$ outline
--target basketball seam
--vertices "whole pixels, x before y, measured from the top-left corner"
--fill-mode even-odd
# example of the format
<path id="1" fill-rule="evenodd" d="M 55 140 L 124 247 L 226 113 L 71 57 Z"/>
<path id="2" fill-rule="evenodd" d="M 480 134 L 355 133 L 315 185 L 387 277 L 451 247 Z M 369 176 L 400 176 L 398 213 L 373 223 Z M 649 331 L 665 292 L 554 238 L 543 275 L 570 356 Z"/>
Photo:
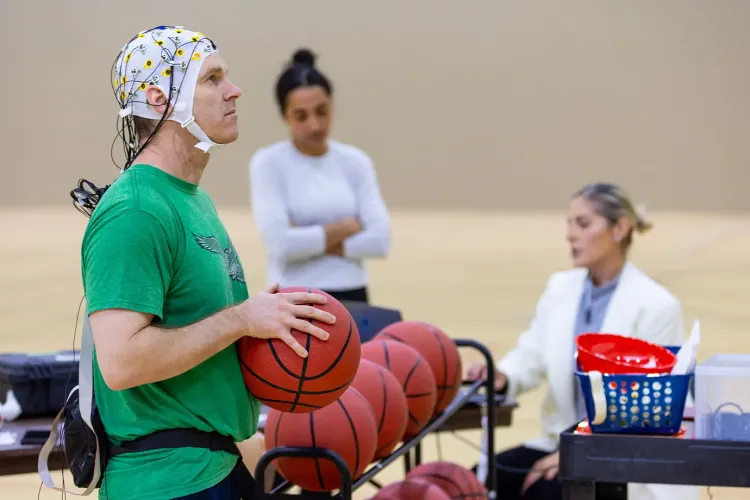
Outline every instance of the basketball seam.
<path id="1" fill-rule="evenodd" d="M 340 360 L 342 359 L 351 340 L 353 331 L 353 323 L 350 315 L 349 320 L 349 328 L 346 341 L 340 350 L 339 353 L 330 366 L 324 371 L 319 374 L 309 378 L 308 380 L 314 380 L 322 377 L 326 375 L 335 368 Z"/>
<path id="2" fill-rule="evenodd" d="M 259 397 L 254 395 L 253 396 L 257 399 L 262 402 L 267 403 L 278 403 L 293 404 L 293 401 L 279 400 Z M 322 406 L 314 405 L 303 403 L 298 403 L 297 406 L 311 408 L 315 409 L 319 409 L 323 408 Z"/>
<path id="3" fill-rule="evenodd" d="M 348 421 L 353 434 L 356 458 L 355 459 L 355 465 L 352 475 L 355 475 L 359 469 L 360 455 L 360 448 L 357 433 L 354 424 L 353 420 L 350 415 L 346 408 L 343 404 L 340 399 L 337 402 L 344 413 L 346 418 Z"/>
<path id="4" fill-rule="evenodd" d="M 317 475 L 320 486 L 320 488 L 324 490 L 325 486 L 320 467 L 318 457 L 314 457 L 314 461 Z M 312 448 L 316 449 L 314 426 L 314 412 L 309 413 L 310 432 L 312 443 Z"/>
<path id="5" fill-rule="evenodd" d="M 403 340 L 387 332 L 382 332 L 378 335 L 386 337 L 392 340 L 399 342 L 404 343 Z"/>
<path id="6" fill-rule="evenodd" d="M 378 373 L 380 377 L 382 387 L 383 397 L 383 404 L 378 427 L 378 434 L 382 431 L 385 419 L 387 407 L 387 390 L 385 381 L 385 377 L 381 367 L 377 366 Z"/>
<path id="7" fill-rule="evenodd" d="M 458 390 L 461 383 L 461 360 L 460 355 L 456 357 L 455 371 L 455 375 L 451 389 L 453 391 L 454 397 Z"/>
<path id="8" fill-rule="evenodd" d="M 386 369 L 390 370 L 391 372 L 390 362 L 390 358 L 388 350 L 387 345 L 384 341 L 380 341 L 383 348 L 384 354 L 384 360 L 386 364 Z"/>
<path id="9" fill-rule="evenodd" d="M 437 342 L 439 346 L 443 363 L 443 385 L 447 385 L 447 354 L 443 345 L 442 340 L 433 327 L 429 326 L 430 332 L 433 336 Z M 447 393 L 443 388 L 440 400 L 436 403 L 436 407 L 439 407 L 443 402 Z"/>
<path id="10" fill-rule="evenodd" d="M 294 401 L 289 411 L 292 412 L 296 409 L 302 394 L 302 389 L 305 379 L 305 374 L 307 369 L 309 357 L 309 353 L 312 336 L 308 335 L 305 349 L 307 350 L 308 356 L 304 358 L 299 378 L 299 382 L 297 391 L 295 395 Z M 308 321 L 312 324 L 312 319 Z"/>
<path id="11" fill-rule="evenodd" d="M 275 349 L 272 339 L 267 339 L 267 342 L 274 358 L 277 363 L 282 370 L 289 375 L 295 378 L 299 377 L 286 367 L 283 363 Z"/>
<path id="12" fill-rule="evenodd" d="M 404 384 L 404 388 L 408 387 L 408 384 L 411 377 L 412 377 L 421 361 L 422 361 L 422 357 L 423 356 L 419 355 L 416 362 L 410 370 L 405 379 Z"/>
<path id="13" fill-rule="evenodd" d="M 284 415 L 283 413 L 279 413 L 279 419 L 278 419 L 274 434 L 274 439 L 273 448 L 279 447 L 278 446 L 279 431 L 281 427 L 281 423 Z M 285 472 L 282 466 L 282 460 L 278 459 L 277 464 L 279 470 L 284 477 L 287 478 L 289 477 Z"/>
<path id="14" fill-rule="evenodd" d="M 429 396 L 433 394 L 432 392 L 428 392 L 428 393 L 407 394 L 406 395 L 407 398 L 413 398 Z"/>

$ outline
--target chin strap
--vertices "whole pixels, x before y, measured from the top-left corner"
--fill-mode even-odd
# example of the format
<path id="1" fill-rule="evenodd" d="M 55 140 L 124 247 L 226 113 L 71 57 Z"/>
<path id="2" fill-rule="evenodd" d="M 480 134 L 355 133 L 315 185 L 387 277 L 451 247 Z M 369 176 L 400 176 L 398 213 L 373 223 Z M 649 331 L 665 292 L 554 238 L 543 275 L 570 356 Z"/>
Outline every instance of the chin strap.
<path id="1" fill-rule="evenodd" d="M 194 116 L 192 116 L 185 121 L 181 123 L 181 126 L 197 139 L 198 139 L 198 143 L 194 146 L 204 152 L 208 152 L 211 147 L 220 147 L 221 145 L 210 140 L 195 121 Z"/>

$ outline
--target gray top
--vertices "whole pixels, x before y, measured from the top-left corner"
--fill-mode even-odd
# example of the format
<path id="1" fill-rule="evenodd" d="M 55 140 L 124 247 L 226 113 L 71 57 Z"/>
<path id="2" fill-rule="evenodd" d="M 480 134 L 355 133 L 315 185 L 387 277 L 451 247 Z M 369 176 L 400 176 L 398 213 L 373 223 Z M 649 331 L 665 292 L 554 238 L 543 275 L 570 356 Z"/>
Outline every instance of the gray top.
<path id="1" fill-rule="evenodd" d="M 609 303 L 619 281 L 619 275 L 608 282 L 598 287 L 594 286 L 590 276 L 586 278 L 575 325 L 575 337 L 587 332 L 600 332 Z M 576 401 L 577 417 L 582 420 L 586 418 L 586 412 L 585 403 L 581 389 L 577 376 L 575 382 L 576 392 L 575 390 Z"/>

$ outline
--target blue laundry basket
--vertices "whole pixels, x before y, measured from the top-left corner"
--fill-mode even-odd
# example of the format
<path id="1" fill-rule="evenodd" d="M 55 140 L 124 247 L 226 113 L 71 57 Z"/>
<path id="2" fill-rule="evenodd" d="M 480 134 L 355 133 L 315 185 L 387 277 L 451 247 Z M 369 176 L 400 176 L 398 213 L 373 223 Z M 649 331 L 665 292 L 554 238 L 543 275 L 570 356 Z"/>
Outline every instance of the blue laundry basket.
<path id="1" fill-rule="evenodd" d="M 580 366 L 576 373 L 584 397 L 589 425 L 593 433 L 645 434 L 668 435 L 679 433 L 681 427 L 686 400 L 690 390 L 690 383 L 694 373 L 682 375 L 611 374 L 601 374 L 601 384 L 597 391 L 592 391 L 592 382 L 588 373 L 580 372 Z M 597 415 L 594 392 L 599 395 L 599 422 L 595 423 Z M 680 347 L 664 346 L 675 354 Z"/>

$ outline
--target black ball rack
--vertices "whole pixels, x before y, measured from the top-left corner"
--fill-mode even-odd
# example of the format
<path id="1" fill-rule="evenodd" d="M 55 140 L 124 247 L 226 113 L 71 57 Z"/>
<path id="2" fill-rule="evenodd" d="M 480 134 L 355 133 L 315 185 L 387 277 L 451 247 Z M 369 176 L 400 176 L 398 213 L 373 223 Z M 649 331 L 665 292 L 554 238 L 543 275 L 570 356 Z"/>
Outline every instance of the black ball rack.
<path id="1" fill-rule="evenodd" d="M 481 399 L 486 406 L 487 425 L 486 440 L 487 467 L 489 472 L 486 483 L 489 499 L 494 500 L 496 496 L 495 466 L 494 439 L 496 397 L 493 378 L 489 376 L 487 381 L 476 381 L 468 383 L 468 388 L 460 392 L 441 414 L 436 417 L 415 436 L 404 443 L 386 458 L 372 464 L 360 477 L 354 479 L 342 458 L 336 453 L 327 449 L 308 447 L 280 447 L 267 451 L 260 459 L 255 470 L 258 491 L 257 498 L 264 500 L 310 500 L 334 498 L 344 500 L 351 500 L 353 492 L 365 484 L 370 483 L 380 487 L 373 478 L 386 467 L 400 458 L 404 458 L 406 472 L 410 469 L 411 460 L 410 451 L 414 450 L 416 464 L 421 463 L 421 440 L 429 434 L 437 431 L 472 399 L 483 386 L 486 392 Z M 316 458 L 328 460 L 334 464 L 340 472 L 342 479 L 340 489 L 329 492 L 312 492 L 304 491 L 300 494 L 284 493 L 296 485 L 285 481 L 266 493 L 264 479 L 267 468 L 272 462 L 280 457 L 301 458 Z M 473 340 L 456 338 L 455 343 L 459 348 L 466 347 L 478 350 L 484 356 L 489 374 L 494 372 L 494 362 L 491 354 L 485 346 Z"/>

